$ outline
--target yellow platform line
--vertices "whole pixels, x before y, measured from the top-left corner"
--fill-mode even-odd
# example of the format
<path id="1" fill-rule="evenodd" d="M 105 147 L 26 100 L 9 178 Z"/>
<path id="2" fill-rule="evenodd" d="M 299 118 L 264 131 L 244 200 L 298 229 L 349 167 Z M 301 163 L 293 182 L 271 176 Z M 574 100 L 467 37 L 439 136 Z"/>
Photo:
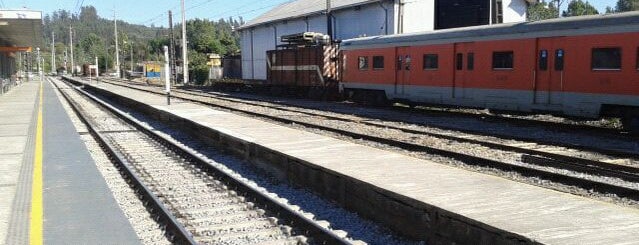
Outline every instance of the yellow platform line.
<path id="1" fill-rule="evenodd" d="M 43 181 L 42 170 L 43 148 L 43 120 L 42 116 L 43 104 L 43 80 L 40 84 L 38 111 L 36 131 L 35 147 L 33 172 L 32 187 L 31 209 L 30 216 L 30 235 L 29 240 L 31 245 L 39 245 L 43 244 Z"/>

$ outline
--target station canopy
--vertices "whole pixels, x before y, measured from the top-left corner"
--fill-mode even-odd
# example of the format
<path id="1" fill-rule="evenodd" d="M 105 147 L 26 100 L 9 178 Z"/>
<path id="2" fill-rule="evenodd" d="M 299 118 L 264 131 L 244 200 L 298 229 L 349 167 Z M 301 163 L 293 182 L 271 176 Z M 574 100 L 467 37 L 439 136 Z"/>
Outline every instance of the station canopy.
<path id="1" fill-rule="evenodd" d="M 0 10 L 0 52 L 28 51 L 33 48 L 42 45 L 42 30 L 43 26 L 42 21 L 42 11 L 24 10 Z"/>

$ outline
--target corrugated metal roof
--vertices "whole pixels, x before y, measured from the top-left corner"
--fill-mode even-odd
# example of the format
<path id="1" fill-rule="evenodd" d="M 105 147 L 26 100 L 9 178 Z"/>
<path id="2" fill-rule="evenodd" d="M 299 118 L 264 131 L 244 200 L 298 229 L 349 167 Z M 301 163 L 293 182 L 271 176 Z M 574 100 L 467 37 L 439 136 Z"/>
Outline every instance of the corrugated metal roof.
<path id="1" fill-rule="evenodd" d="M 549 33 L 556 36 L 563 35 L 571 31 L 603 28 L 610 32 L 615 32 L 615 30 L 626 31 L 639 31 L 639 11 L 614 14 L 582 16 L 552 19 L 532 22 L 525 22 L 501 24 L 456 28 L 442 30 L 390 35 L 356 38 L 342 41 L 342 48 L 347 49 L 351 49 L 360 46 L 377 46 L 400 45 L 415 43 L 424 43 L 428 42 L 437 43 L 438 41 L 447 42 L 451 40 L 458 40 L 469 41 L 473 39 L 479 40 L 497 36 L 519 35 L 524 34 L 533 36 L 537 33 Z"/>
<path id="2" fill-rule="evenodd" d="M 13 46 L 24 47 L 34 47 L 42 45 L 42 30 L 43 26 L 42 21 L 42 11 L 22 10 L 0 10 L 0 46 L 13 47 Z"/>
<path id="3" fill-rule="evenodd" d="M 298 18 L 308 16 L 325 12 L 326 8 L 326 0 L 296 0 L 287 2 L 275 7 L 269 11 L 249 21 L 239 28 L 243 29 L 275 21 Z M 341 9 L 353 6 L 357 6 L 380 1 L 381 0 L 332 0 L 331 3 L 333 10 Z"/>

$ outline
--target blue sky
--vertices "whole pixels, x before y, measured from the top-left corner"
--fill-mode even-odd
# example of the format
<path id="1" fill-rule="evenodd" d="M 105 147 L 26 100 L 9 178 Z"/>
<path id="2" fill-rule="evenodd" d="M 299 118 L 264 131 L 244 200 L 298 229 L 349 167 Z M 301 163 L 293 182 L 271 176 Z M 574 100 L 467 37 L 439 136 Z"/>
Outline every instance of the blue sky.
<path id="1" fill-rule="evenodd" d="M 180 18 L 180 0 L 0 0 L 0 7 L 12 9 L 25 7 L 35 10 L 42 10 L 45 14 L 50 13 L 58 9 L 65 9 L 74 12 L 78 11 L 80 5 L 92 5 L 96 7 L 100 16 L 112 18 L 114 9 L 116 9 L 118 18 L 131 23 L 148 25 L 163 26 L 167 26 L 168 18 L 166 12 L 171 9 L 174 13 L 174 22 L 179 22 Z M 249 20 L 277 5 L 288 0 L 185 0 L 185 4 L 187 9 L 187 18 L 207 18 L 216 20 L 220 18 L 243 16 L 245 20 Z M 603 12 L 606 6 L 615 6 L 617 0 L 590 0 L 589 2 Z"/>
<path id="2" fill-rule="evenodd" d="M 9 9 L 15 9 L 25 7 L 35 10 L 40 10 L 47 14 L 59 9 L 64 9 L 74 12 L 78 11 L 80 3 L 85 6 L 90 5 L 95 6 L 99 15 L 103 17 L 112 18 L 114 8 L 117 12 L 118 18 L 131 23 L 148 25 L 163 26 L 168 25 L 167 11 L 172 9 L 174 22 L 179 22 L 181 18 L 180 13 L 180 0 L 0 0 L 0 6 Z M 185 0 L 185 6 L 187 10 L 186 18 L 207 18 L 216 20 L 220 18 L 243 16 L 245 20 L 251 19 L 277 5 L 288 0 Z"/>

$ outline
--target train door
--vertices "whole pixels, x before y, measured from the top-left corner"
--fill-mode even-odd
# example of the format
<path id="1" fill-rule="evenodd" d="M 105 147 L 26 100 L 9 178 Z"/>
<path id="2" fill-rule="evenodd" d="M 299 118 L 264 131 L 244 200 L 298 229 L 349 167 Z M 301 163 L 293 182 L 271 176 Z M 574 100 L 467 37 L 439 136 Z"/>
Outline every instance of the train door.
<path id="1" fill-rule="evenodd" d="M 467 88 L 473 76 L 474 66 L 474 47 L 473 43 L 456 43 L 454 49 L 454 63 L 453 72 L 454 72 L 452 88 L 452 98 L 468 98 L 470 95 Z"/>
<path id="2" fill-rule="evenodd" d="M 537 62 L 535 70 L 534 103 L 536 104 L 559 105 L 562 103 L 562 97 L 564 78 L 564 62 L 566 54 L 560 38 L 541 38 L 537 40 Z"/>
<path id="3" fill-rule="evenodd" d="M 412 67 L 413 62 L 408 47 L 396 47 L 396 75 L 395 90 L 395 94 L 400 96 L 406 95 L 406 87 L 409 83 L 410 78 L 410 74 Z"/>

